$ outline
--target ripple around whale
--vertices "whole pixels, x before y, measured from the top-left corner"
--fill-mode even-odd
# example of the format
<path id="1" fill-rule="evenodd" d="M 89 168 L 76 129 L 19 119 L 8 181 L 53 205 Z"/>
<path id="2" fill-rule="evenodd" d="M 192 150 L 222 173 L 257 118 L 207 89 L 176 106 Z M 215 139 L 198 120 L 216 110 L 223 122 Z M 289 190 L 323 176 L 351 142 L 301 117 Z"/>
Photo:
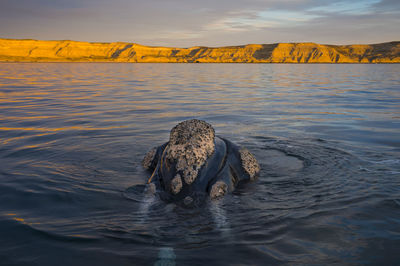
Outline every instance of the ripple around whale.
<path id="1" fill-rule="evenodd" d="M 353 230 L 365 230 L 365 223 L 373 225 L 373 221 L 363 217 L 360 225 L 352 229 L 346 224 L 355 222 L 361 217 L 371 213 L 370 207 L 399 210 L 399 199 L 379 201 L 382 191 L 375 191 L 364 182 L 369 177 L 356 175 L 363 163 L 357 156 L 336 148 L 336 144 L 319 139 L 300 140 L 296 141 L 280 138 L 255 137 L 242 142 L 258 159 L 262 169 L 258 180 L 238 187 L 232 194 L 215 203 L 211 201 L 197 209 L 186 209 L 178 205 L 166 203 L 160 200 L 151 202 L 143 214 L 145 185 L 136 185 L 128 188 L 123 196 L 136 202 L 145 228 L 159 246 L 167 246 L 180 262 L 196 260 L 199 264 L 206 263 L 206 259 L 196 256 L 196 253 L 187 253 L 188 248 L 212 254 L 217 247 L 221 254 L 234 252 L 251 252 L 255 258 L 272 263 L 312 263 L 316 256 L 319 261 L 328 263 L 331 259 L 321 257 L 321 252 L 333 252 L 345 257 L 346 253 L 357 254 L 357 249 L 351 236 Z M 217 255 L 212 261 L 217 264 L 235 263 L 233 259 L 220 260 L 221 256 Z M 346 259 L 347 263 L 357 261 L 357 256 Z M 384 230 L 398 230 L 387 224 Z M 281 253 L 284 246 L 286 253 Z M 373 233 L 367 229 L 366 234 Z M 383 219 L 390 221 L 390 217 Z M 340 250 L 337 245 L 343 246 Z"/>
<path id="2" fill-rule="evenodd" d="M 255 155 L 259 160 L 262 169 L 258 180 L 253 183 L 245 184 L 240 187 L 225 199 L 221 200 L 217 209 L 213 206 L 211 201 L 199 210 L 187 210 L 175 204 L 167 204 L 159 200 L 152 202 L 152 206 L 147 206 L 147 213 L 137 212 L 147 219 L 147 224 L 159 229 L 154 232 L 161 243 L 173 235 L 177 246 L 191 244 L 186 235 L 196 235 L 195 239 L 192 244 L 197 248 L 204 248 L 212 244 L 206 240 L 213 234 L 221 235 L 228 229 L 230 237 L 224 240 L 214 240 L 219 242 L 247 239 L 247 234 L 250 229 L 260 232 L 267 231 L 267 235 L 273 234 L 277 237 L 284 232 L 282 227 L 287 227 L 295 218 L 304 218 L 315 215 L 321 212 L 329 212 L 342 208 L 342 203 L 362 200 L 348 193 L 357 186 L 357 180 L 351 180 L 352 170 L 357 164 L 357 158 L 350 154 L 323 144 L 318 141 L 305 143 L 273 138 L 258 138 L 251 142 L 244 143 Z M 145 192 L 146 188 L 142 183 L 128 188 L 123 193 L 124 197 L 137 203 L 137 209 L 148 203 Z M 181 220 L 183 218 L 185 222 L 175 228 L 170 226 L 164 227 L 166 223 Z M 248 219 L 249 212 L 254 217 L 243 226 L 244 220 Z M 257 244 L 257 236 L 246 244 Z M 202 224 L 198 227 L 192 227 L 191 223 Z M 259 239 L 264 239 L 260 234 Z M 227 227 L 226 221 L 230 221 Z"/>

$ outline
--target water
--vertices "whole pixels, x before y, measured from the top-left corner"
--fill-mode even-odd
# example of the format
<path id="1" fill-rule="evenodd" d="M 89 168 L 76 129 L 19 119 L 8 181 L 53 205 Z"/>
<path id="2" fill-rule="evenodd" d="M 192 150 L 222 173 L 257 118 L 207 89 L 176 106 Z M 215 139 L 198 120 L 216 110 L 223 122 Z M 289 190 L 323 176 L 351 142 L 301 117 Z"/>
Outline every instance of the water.
<path id="1" fill-rule="evenodd" d="M 0 64 L 0 256 L 2 265 L 171 265 L 361 264 L 394 265 L 400 260 L 400 65 L 381 65 L 153 64 L 102 64 L 88 63 L 47 64 L 46 63 Z M 171 128 L 179 122 L 191 118 L 203 119 L 212 124 L 218 134 L 248 148 L 258 159 L 262 168 L 258 181 L 242 186 L 219 202 L 207 202 L 203 208 L 189 209 L 157 201 L 146 195 L 144 183 L 150 175 L 141 168 L 141 159 L 149 149 L 166 141 Z"/>

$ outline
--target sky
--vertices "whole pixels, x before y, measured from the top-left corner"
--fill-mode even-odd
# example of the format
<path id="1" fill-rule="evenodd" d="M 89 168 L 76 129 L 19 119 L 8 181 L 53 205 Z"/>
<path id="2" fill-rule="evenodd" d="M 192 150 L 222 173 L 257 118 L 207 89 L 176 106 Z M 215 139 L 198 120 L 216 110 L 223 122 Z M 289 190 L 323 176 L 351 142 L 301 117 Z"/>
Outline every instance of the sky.
<path id="1" fill-rule="evenodd" d="M 265 44 L 283 42 L 314 42 L 324 44 L 366 44 L 393 41 L 400 41 L 400 0 L 226 0 L 55 0 L 0 0 L 0 38 L 34 39 L 47 40 L 70 40 L 100 42 L 131 42 L 148 45 L 177 47 L 242 45 L 252 43 Z"/>

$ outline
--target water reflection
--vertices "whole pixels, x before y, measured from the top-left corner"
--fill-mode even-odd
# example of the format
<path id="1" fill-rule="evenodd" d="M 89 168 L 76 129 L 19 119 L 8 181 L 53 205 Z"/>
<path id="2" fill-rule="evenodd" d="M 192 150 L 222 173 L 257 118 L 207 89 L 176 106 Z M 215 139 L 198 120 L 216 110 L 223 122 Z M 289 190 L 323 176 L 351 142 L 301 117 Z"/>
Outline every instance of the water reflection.
<path id="1" fill-rule="evenodd" d="M 53 264 L 61 258 L 70 258 L 67 264 L 153 264 L 159 261 L 180 264 L 291 264 L 328 263 L 349 264 L 398 262 L 394 248 L 399 245 L 399 167 L 400 147 L 398 116 L 400 96 L 399 65 L 339 65 L 151 64 L 0 64 L 0 195 L 1 255 L 5 264 Z M 259 181 L 240 188 L 222 202 L 210 203 L 201 209 L 189 210 L 144 197 L 143 186 L 149 175 L 141 166 L 141 159 L 150 148 L 166 141 L 170 130 L 176 123 L 189 118 L 205 119 L 215 127 L 218 134 L 249 148 L 261 162 L 262 172 Z"/>

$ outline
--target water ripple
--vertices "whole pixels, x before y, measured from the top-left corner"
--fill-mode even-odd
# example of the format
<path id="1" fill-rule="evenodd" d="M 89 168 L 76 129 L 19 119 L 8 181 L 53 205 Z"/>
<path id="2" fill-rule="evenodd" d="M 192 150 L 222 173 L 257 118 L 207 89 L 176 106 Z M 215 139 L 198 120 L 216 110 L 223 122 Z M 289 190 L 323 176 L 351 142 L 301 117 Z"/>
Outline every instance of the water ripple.
<path id="1" fill-rule="evenodd" d="M 397 248 L 400 244 L 400 171 L 399 106 L 400 96 L 399 65 L 322 65 L 168 64 L 44 64 L 0 64 L 0 245 L 3 264 L 26 264 L 148 265 L 159 263 L 228 265 L 233 264 L 377 264 L 395 265 L 399 260 Z M 176 123 L 189 118 L 205 119 L 214 126 L 217 134 L 245 146 L 257 157 L 262 169 L 259 179 L 253 183 L 241 185 L 235 192 L 218 202 L 207 202 L 198 208 L 190 209 L 163 202 L 146 194 L 144 184 L 149 174 L 141 167 L 141 160 L 147 150 L 168 140 L 169 131 Z"/>

